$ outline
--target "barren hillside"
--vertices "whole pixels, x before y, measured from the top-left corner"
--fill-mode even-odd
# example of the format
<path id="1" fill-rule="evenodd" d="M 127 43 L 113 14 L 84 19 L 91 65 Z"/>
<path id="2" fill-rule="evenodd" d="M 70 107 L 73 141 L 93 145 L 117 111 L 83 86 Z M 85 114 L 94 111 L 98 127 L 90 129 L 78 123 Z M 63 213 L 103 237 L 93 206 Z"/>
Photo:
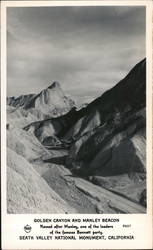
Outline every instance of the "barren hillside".
<path id="1" fill-rule="evenodd" d="M 55 82 L 46 89 L 42 90 L 39 94 L 8 98 L 7 136 L 8 154 L 7 158 L 8 166 L 8 213 L 56 213 L 145 213 L 146 201 L 146 93 L 146 61 L 144 59 L 131 70 L 128 75 L 111 89 L 106 92 L 86 106 L 77 111 L 74 101 L 65 95 L 59 83 Z"/>

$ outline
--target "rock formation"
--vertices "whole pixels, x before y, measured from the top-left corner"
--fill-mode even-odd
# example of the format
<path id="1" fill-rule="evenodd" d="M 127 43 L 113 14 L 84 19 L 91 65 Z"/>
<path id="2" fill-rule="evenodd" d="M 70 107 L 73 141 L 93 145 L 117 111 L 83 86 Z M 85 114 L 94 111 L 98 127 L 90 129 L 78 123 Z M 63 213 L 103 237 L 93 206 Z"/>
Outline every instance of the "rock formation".
<path id="1" fill-rule="evenodd" d="M 57 82 L 53 82 L 49 87 L 43 90 L 38 94 L 22 95 L 16 98 L 14 97 L 8 97 L 7 100 L 7 104 L 10 106 L 17 107 L 15 108 L 21 107 L 25 110 L 27 110 L 36 116 L 41 120 L 50 117 L 56 117 L 66 113 L 70 110 L 75 106 L 75 103 L 70 97 L 66 96 L 61 88 L 60 84 Z"/>
<path id="2" fill-rule="evenodd" d="M 55 191 L 62 200 L 63 211 L 73 211 L 83 213 L 144 213 L 146 204 L 146 98 L 146 60 L 144 59 L 133 68 L 126 77 L 112 88 L 83 108 L 77 110 L 73 101 L 63 93 L 59 83 L 55 82 L 37 95 L 24 96 L 17 98 L 12 97 L 7 99 L 8 105 L 8 145 L 12 163 L 8 162 L 8 166 L 12 168 L 13 161 L 13 157 L 19 157 L 19 161 L 24 157 L 25 170 L 36 172 L 46 183 L 46 190 L 50 189 Z M 8 211 L 15 211 L 12 199 Z M 13 171 L 18 168 L 11 170 L 9 174 L 16 175 Z M 18 165 L 17 159 L 14 163 Z M 12 181 L 9 185 L 13 185 Z"/>

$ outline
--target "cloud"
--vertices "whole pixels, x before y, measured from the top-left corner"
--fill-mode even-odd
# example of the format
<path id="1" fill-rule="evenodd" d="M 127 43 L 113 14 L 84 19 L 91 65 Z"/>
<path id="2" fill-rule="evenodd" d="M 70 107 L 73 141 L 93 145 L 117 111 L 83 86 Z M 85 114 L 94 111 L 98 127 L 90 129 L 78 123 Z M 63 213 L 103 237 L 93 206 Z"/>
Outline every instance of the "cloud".
<path id="1" fill-rule="evenodd" d="M 7 38 L 8 50 L 8 95 L 18 95 L 23 93 L 38 92 L 43 88 L 47 87 L 50 82 L 54 80 L 59 81 L 64 89 L 70 93 L 80 95 L 93 92 L 93 95 L 100 91 L 104 91 L 118 82 L 121 78 L 125 76 L 128 72 L 137 62 L 145 57 L 145 7 L 120 7 L 114 6 L 112 7 L 28 7 L 8 8 L 8 18 L 7 22 L 8 32 Z"/>

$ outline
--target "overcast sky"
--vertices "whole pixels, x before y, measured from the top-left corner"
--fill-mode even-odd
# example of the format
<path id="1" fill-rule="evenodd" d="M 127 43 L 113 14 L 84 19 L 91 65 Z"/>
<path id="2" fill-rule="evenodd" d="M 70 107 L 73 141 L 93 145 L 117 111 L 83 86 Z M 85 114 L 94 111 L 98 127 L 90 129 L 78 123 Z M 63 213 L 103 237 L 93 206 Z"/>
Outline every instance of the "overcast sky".
<path id="1" fill-rule="evenodd" d="M 36 93 L 45 88 L 55 80 L 60 82 L 63 89 L 68 93 L 77 96 L 97 96 L 114 85 L 126 75 L 133 66 L 145 57 L 145 7 L 112 7 L 9 7 L 7 11 L 7 25 L 8 31 L 7 40 L 8 48 L 7 52 L 8 56 L 8 72 L 7 76 L 8 82 L 8 96 L 32 93 Z"/>

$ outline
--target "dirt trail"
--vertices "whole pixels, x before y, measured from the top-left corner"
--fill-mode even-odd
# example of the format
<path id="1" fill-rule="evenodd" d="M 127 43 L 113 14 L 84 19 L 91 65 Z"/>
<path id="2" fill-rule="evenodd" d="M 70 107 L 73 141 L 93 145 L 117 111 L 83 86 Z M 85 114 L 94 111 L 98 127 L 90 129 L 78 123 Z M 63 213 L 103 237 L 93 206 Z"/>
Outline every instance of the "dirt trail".
<path id="1" fill-rule="evenodd" d="M 64 200 L 72 207 L 76 209 L 79 213 L 86 214 L 90 214 L 97 213 L 95 205 L 91 202 L 87 195 L 76 187 L 75 182 L 75 181 L 71 175 L 70 171 L 63 166 L 62 165 L 48 164 L 43 163 L 43 167 L 44 169 L 46 164 L 46 169 L 45 173 L 43 170 L 42 176 L 51 188 Z"/>
<path id="2" fill-rule="evenodd" d="M 88 195 L 100 201 L 103 201 L 104 198 L 106 198 L 110 207 L 121 211 L 124 213 L 130 213 L 134 214 L 139 213 L 145 213 L 146 211 L 144 207 L 138 204 L 120 196 L 120 195 L 115 194 L 101 187 L 95 185 L 85 180 L 80 178 L 76 178 L 75 181 L 75 183 L 76 187 L 77 187 Z"/>
<path id="3" fill-rule="evenodd" d="M 43 162 L 41 167 L 42 171 L 41 175 L 52 189 L 61 196 L 61 198 L 65 200 L 70 206 L 76 209 L 80 213 L 85 214 L 108 213 L 106 214 L 115 213 L 144 213 L 146 212 L 144 207 L 121 196 L 105 189 L 90 182 L 81 178 L 72 175 L 71 171 L 62 165 L 59 165 L 51 163 L 47 163 Z"/>

